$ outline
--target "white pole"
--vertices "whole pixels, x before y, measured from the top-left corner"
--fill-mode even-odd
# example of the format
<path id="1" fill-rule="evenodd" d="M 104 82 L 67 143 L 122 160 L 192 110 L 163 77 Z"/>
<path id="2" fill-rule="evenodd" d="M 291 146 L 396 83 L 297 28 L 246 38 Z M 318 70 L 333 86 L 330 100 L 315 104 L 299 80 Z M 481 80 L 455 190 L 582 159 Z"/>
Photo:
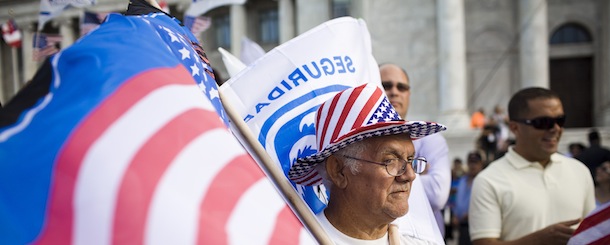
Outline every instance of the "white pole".
<path id="1" fill-rule="evenodd" d="M 12 53 L 12 69 L 13 85 L 14 95 L 15 93 L 16 95 L 20 88 L 19 79 L 19 74 L 17 54 L 17 49 L 16 47 L 12 47 L 11 49 Z"/>

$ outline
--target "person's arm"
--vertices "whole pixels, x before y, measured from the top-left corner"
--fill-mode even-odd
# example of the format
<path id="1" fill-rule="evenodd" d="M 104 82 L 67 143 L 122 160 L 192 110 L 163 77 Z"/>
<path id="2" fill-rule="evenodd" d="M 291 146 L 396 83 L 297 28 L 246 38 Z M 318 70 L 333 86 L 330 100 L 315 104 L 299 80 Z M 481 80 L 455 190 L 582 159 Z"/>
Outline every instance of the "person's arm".
<path id="1" fill-rule="evenodd" d="M 549 226 L 541 230 L 534 232 L 515 240 L 509 241 L 501 241 L 495 238 L 487 238 L 477 239 L 472 241 L 473 245 L 534 245 L 545 245 L 566 244 L 574 232 L 574 230 L 570 227 L 579 223 L 582 219 L 574 219 L 576 220 L 571 220 L 557 223 Z"/>
<path id="2" fill-rule="evenodd" d="M 422 174 L 419 176 L 425 188 L 426 195 L 433 210 L 439 210 L 443 208 L 447 202 L 451 186 L 451 167 L 448 155 L 448 147 L 445 138 L 440 134 L 438 135 L 431 135 L 429 140 L 423 142 L 417 155 L 425 156 L 429 164 L 426 174 Z"/>

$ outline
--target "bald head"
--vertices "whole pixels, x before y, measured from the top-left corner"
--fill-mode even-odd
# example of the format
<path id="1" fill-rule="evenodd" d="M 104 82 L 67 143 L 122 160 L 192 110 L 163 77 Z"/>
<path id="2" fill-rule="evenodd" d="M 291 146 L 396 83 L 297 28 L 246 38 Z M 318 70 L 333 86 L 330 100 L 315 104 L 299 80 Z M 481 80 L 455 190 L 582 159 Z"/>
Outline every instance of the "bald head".
<path id="1" fill-rule="evenodd" d="M 410 95 L 410 82 L 406 71 L 397 65 L 388 63 L 389 64 L 383 64 L 379 67 L 381 79 L 384 88 L 390 102 L 403 119 L 406 119 L 407 114 L 409 105 Z"/>

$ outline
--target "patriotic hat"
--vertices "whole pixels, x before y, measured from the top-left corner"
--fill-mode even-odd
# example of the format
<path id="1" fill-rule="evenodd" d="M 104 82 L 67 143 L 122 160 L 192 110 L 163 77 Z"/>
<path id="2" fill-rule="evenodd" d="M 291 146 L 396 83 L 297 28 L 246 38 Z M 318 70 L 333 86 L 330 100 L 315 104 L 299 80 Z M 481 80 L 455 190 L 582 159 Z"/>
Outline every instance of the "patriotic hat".
<path id="1" fill-rule="evenodd" d="M 373 137 L 401 134 L 406 133 L 413 140 L 442 131 L 447 130 L 444 125 L 432 122 L 418 121 L 403 121 L 389 102 L 384 92 L 379 87 L 372 84 L 365 84 L 360 86 L 347 89 L 337 94 L 332 98 L 320 105 L 317 112 L 315 124 L 316 132 L 316 141 L 318 152 L 302 158 L 298 158 L 296 163 L 291 166 L 288 176 L 295 184 L 306 185 L 317 185 L 322 183 L 322 179 L 315 169 L 316 165 L 324 160 L 332 154 L 352 143 Z"/>

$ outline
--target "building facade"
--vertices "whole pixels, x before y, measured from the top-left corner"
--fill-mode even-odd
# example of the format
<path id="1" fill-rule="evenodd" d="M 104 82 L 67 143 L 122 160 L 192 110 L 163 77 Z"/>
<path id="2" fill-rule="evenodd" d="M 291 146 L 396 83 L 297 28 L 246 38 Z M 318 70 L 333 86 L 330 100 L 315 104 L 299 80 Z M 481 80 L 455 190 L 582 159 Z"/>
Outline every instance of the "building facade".
<path id="1" fill-rule="evenodd" d="M 245 4 L 220 7 L 204 14 L 212 19 L 212 26 L 199 37 L 213 65 L 225 81 L 228 76 L 217 48 L 222 46 L 238 57 L 241 51 L 241 39 L 245 36 L 261 45 L 267 51 L 330 19 L 346 15 L 364 19 L 371 35 L 374 56 L 378 63 L 390 62 L 399 64 L 408 71 L 412 85 L 410 118 L 438 121 L 448 125 L 450 129 L 447 133 L 457 141 L 466 140 L 472 132 L 468 127 L 469 115 L 480 107 L 490 114 L 496 104 L 506 108 L 510 96 L 519 89 L 531 86 L 547 87 L 558 92 L 562 98 L 567 117 L 566 128 L 578 131 L 584 128 L 599 127 L 606 136 L 604 127 L 610 127 L 610 4 L 607 0 L 378 0 L 248 0 Z M 0 20 L 3 24 L 11 15 L 23 31 L 23 48 L 12 49 L 3 42 L 0 46 L 0 101 L 5 104 L 19 87 L 32 77 L 40 64 L 32 61 L 32 38 L 35 31 L 39 1 L 17 0 L 0 0 L 0 7 L 11 11 L 0 12 Z M 83 10 L 71 9 L 46 25 L 44 30 L 64 35 L 61 47 L 66 47 L 79 38 L 79 22 Z M 128 0 L 98 0 L 98 4 L 88 9 L 101 12 L 123 12 L 127 5 Z M 172 15 L 181 19 L 191 0 L 167 0 Z"/>

